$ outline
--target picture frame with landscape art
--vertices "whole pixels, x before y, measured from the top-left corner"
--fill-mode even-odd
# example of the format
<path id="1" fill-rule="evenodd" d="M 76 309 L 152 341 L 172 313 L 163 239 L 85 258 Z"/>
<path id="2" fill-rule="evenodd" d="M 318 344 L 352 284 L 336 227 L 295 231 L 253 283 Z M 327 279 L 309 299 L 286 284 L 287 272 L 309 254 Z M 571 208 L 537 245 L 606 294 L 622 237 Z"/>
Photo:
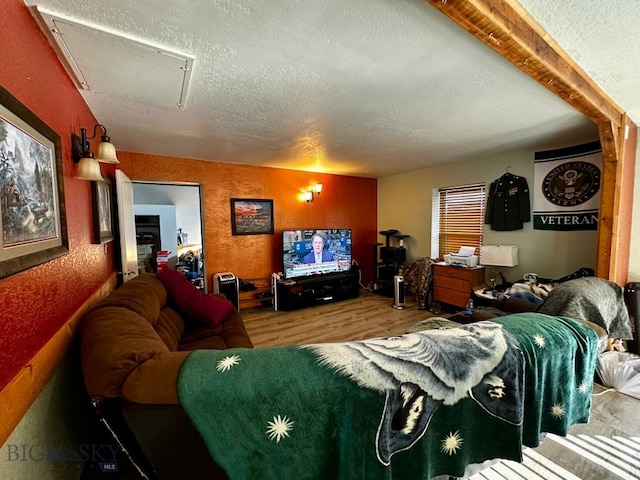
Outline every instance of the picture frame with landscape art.
<path id="1" fill-rule="evenodd" d="M 60 136 L 4 88 L 0 86 L 0 223 L 0 279 L 64 255 L 69 252 L 65 209 Z"/>
<path id="2" fill-rule="evenodd" d="M 113 213 L 111 189 L 111 182 L 106 179 L 103 181 L 92 181 L 92 188 L 93 215 L 94 227 L 94 243 L 99 244 L 108 242 L 114 240 L 113 225 Z"/>
<path id="3" fill-rule="evenodd" d="M 274 234 L 273 200 L 268 199 L 231 198 L 231 205 L 232 235 Z"/>

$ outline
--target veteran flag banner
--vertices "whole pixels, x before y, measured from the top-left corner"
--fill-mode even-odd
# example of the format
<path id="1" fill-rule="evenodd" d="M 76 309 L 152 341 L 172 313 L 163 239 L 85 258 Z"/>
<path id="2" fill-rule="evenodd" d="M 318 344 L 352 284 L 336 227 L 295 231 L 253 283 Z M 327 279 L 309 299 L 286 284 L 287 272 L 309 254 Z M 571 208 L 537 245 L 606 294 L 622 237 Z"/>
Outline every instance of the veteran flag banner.
<path id="1" fill-rule="evenodd" d="M 567 231 L 574 230 L 597 230 L 600 199 L 602 156 L 602 149 L 599 141 L 566 148 L 535 153 L 535 181 L 533 212 L 534 229 Z"/>

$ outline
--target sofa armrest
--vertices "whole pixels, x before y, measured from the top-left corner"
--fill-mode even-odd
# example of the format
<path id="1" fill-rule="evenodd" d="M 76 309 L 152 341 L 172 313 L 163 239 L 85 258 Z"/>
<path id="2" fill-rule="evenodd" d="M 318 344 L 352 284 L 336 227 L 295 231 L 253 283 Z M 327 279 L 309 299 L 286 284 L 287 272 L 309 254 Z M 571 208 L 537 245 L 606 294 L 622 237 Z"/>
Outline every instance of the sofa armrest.
<path id="1" fill-rule="evenodd" d="M 602 353 L 608 348 L 609 338 L 606 330 L 597 324 L 593 322 L 585 320 L 579 319 L 573 319 L 585 324 L 593 330 L 596 334 L 598 338 L 598 353 Z"/>
<path id="2" fill-rule="evenodd" d="M 123 398 L 131 402 L 146 404 L 180 404 L 177 392 L 177 380 L 181 366 L 190 352 L 186 351 L 177 352 L 163 352 L 141 364 L 127 376 L 122 388 Z"/>

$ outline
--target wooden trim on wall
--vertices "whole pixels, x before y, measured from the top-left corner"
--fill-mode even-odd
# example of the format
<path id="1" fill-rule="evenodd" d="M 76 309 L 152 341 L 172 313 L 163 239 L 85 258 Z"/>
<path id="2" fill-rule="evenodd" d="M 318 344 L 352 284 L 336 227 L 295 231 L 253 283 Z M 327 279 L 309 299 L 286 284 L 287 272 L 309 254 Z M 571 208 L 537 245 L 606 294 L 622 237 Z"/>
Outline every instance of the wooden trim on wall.
<path id="1" fill-rule="evenodd" d="M 599 271 L 607 270 L 607 278 L 620 285 L 624 285 L 628 280 L 631 237 L 631 221 L 633 213 L 633 205 L 634 185 L 638 134 L 637 127 L 626 115 L 624 121 L 625 126 L 619 128 L 615 145 L 618 161 L 609 165 L 603 153 L 603 161 L 605 168 L 611 170 L 610 175 L 614 176 L 613 181 L 613 191 L 607 197 L 611 204 L 606 207 L 601 206 L 601 211 L 605 208 L 610 208 L 609 214 L 612 218 L 610 222 L 611 231 L 606 233 L 599 231 L 598 246 L 599 258 L 610 251 L 613 261 L 603 258 Z M 600 245 L 601 240 L 602 236 L 602 242 L 609 242 L 608 244 Z M 606 186 L 611 187 L 609 181 Z M 605 196 L 604 190 L 601 195 Z"/>
<path id="2" fill-rule="evenodd" d="M 115 271 L 109 278 L 83 305 L 53 336 L 45 345 L 0 392 L 0 403 L 3 407 L 3 414 L 0 418 L 0 446 L 4 445 L 15 428 L 44 388 L 67 353 L 72 342 L 81 317 L 90 307 L 108 295 L 116 287 L 117 277 Z"/>
<path id="3" fill-rule="evenodd" d="M 633 180 L 627 181 L 621 188 L 621 176 L 633 171 L 635 164 L 635 149 L 628 147 L 629 139 L 624 136 L 625 125 L 629 124 L 635 127 L 627 118 L 625 113 L 549 35 L 525 9 L 516 0 L 425 0 L 430 4 L 509 61 L 529 76 L 590 119 L 598 126 L 603 152 L 603 167 L 596 267 L 596 276 L 613 280 L 620 284 L 626 282 L 631 234 L 620 236 L 623 220 L 620 209 L 624 209 L 624 201 L 633 189 Z"/>
<path id="4" fill-rule="evenodd" d="M 617 200 L 619 196 L 619 186 L 615 182 L 619 162 L 618 127 L 612 122 L 603 122 L 598 125 L 602 154 L 601 197 L 599 212 L 596 271 L 599 276 L 608 278 L 612 260 L 613 237 L 616 207 Z"/>

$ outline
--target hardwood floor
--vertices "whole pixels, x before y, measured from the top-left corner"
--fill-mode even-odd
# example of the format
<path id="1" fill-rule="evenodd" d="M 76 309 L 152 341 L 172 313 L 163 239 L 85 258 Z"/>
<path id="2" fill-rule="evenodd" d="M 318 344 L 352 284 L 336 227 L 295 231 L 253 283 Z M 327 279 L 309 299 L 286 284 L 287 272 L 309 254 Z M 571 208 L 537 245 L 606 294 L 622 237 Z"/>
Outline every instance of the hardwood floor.
<path id="1" fill-rule="evenodd" d="M 271 308 L 258 308 L 242 310 L 241 313 L 249 335 L 256 347 L 350 341 L 378 337 L 394 336 L 404 333 L 406 329 L 420 321 L 435 315 L 427 310 L 418 310 L 415 297 L 407 296 L 405 309 L 399 310 L 392 307 L 392 299 L 362 290 L 358 298 L 288 312 L 275 311 Z"/>

